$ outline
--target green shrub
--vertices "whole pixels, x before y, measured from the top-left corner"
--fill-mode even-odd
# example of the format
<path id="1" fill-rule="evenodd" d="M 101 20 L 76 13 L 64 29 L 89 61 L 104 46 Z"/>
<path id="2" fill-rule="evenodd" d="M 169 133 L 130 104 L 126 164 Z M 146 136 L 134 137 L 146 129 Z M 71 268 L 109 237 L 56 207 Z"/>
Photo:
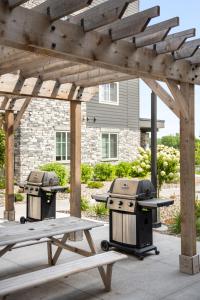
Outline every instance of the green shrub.
<path id="1" fill-rule="evenodd" d="M 93 175 L 93 167 L 88 164 L 82 164 L 81 167 L 81 182 L 86 184 L 87 183 L 92 179 Z"/>
<path id="2" fill-rule="evenodd" d="M 89 183 L 88 181 L 88 186 L 87 184 L 88 188 L 93 189 L 99 189 L 103 187 L 104 185 L 102 182 L 98 181 L 90 181 Z"/>
<path id="3" fill-rule="evenodd" d="M 169 228 L 171 232 L 172 233 L 176 234 L 180 234 L 181 232 L 181 213 L 179 212 L 177 213 L 176 213 Z M 196 201 L 195 206 L 196 223 L 196 228 L 197 236 L 200 237 L 200 202 L 198 201 Z"/>
<path id="4" fill-rule="evenodd" d="M 84 197 L 81 197 L 81 211 L 88 211 L 90 208 L 90 203 L 88 199 Z"/>
<path id="5" fill-rule="evenodd" d="M 54 171 L 58 177 L 59 178 L 59 182 L 61 186 L 65 186 L 68 183 L 69 179 L 69 173 L 67 168 L 63 165 L 59 163 L 50 163 L 40 166 L 40 170 L 43 171 Z"/>
<path id="6" fill-rule="evenodd" d="M 24 195 L 20 193 L 15 193 L 15 202 L 22 202 L 24 199 Z"/>
<path id="7" fill-rule="evenodd" d="M 115 168 L 115 175 L 120 178 L 127 177 L 130 175 L 131 167 L 131 163 L 127 162 L 120 162 Z"/>
<path id="8" fill-rule="evenodd" d="M 99 217 L 106 216 L 108 215 L 108 209 L 104 203 L 98 203 L 92 206 L 92 210 L 95 214 L 95 215 Z"/>
<path id="9" fill-rule="evenodd" d="M 180 234 L 181 230 L 181 215 L 179 211 L 177 214 L 176 213 L 172 221 L 172 224 L 170 224 L 169 228 L 171 232 L 171 233 L 176 234 Z"/>
<path id="10" fill-rule="evenodd" d="M 0 129 L 0 168 L 2 168 L 4 166 L 5 162 L 5 135 L 3 131 L 3 130 Z"/>
<path id="11" fill-rule="evenodd" d="M 0 178 L 0 189 L 5 189 L 5 178 Z"/>
<path id="12" fill-rule="evenodd" d="M 98 181 L 109 181 L 113 179 L 114 177 L 115 170 L 114 166 L 109 163 L 98 163 L 100 164 L 96 164 L 94 168 L 94 179 Z"/>

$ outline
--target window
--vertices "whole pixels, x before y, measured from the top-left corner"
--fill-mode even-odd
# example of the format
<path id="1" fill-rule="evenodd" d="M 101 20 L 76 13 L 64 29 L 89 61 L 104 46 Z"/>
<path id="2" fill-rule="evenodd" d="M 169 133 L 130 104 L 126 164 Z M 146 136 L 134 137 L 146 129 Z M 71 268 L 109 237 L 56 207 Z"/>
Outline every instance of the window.
<path id="1" fill-rule="evenodd" d="M 56 161 L 66 161 L 70 160 L 70 133 L 68 132 L 56 132 Z"/>
<path id="2" fill-rule="evenodd" d="M 103 133 L 102 136 L 102 159 L 104 160 L 108 160 L 117 159 L 118 157 L 118 134 L 114 133 Z"/>
<path id="3" fill-rule="evenodd" d="M 115 83 L 117 82 L 109 84 L 101 85 L 99 87 L 99 102 L 102 103 L 107 104 L 118 105 L 119 103 L 119 83 Z"/>

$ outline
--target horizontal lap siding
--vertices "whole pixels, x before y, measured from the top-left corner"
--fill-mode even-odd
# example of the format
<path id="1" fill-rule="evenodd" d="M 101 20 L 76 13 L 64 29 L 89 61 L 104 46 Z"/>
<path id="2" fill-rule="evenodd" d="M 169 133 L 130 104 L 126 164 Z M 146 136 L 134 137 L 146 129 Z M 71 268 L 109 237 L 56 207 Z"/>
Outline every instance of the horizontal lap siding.
<path id="1" fill-rule="evenodd" d="M 104 104 L 99 103 L 99 98 L 98 93 L 87 105 L 87 115 L 88 119 L 87 126 L 95 128 L 126 128 L 134 130 L 139 130 L 139 80 L 129 80 L 129 81 L 121 82 L 119 84 L 119 106 Z M 135 2 L 130 4 L 123 17 L 125 17 L 131 14 L 138 12 L 139 8 L 138 0 Z M 95 0 L 92 6 L 104 2 L 104 0 Z M 94 123 L 94 117 L 97 120 Z"/>
<path id="2" fill-rule="evenodd" d="M 110 128 L 114 127 L 121 128 L 128 128 L 134 130 L 139 130 L 139 85 L 138 80 L 128 80 L 130 81 L 120 82 L 119 85 L 119 105 L 112 105 L 99 103 L 99 98 L 98 93 L 87 105 L 87 115 L 88 119 L 87 126 L 90 127 L 95 127 Z M 94 118 L 96 120 L 94 123 Z"/>

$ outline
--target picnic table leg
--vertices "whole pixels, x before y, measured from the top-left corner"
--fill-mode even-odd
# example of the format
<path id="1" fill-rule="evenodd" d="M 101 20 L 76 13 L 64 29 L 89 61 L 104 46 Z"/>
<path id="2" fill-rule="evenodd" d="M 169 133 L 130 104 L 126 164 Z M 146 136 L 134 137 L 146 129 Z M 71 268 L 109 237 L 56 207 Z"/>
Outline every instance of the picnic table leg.
<path id="1" fill-rule="evenodd" d="M 111 285 L 112 275 L 113 264 L 109 264 L 108 266 L 107 264 L 106 277 L 106 284 L 105 288 L 108 293 L 111 289 Z"/>
<path id="2" fill-rule="evenodd" d="M 0 251 L 0 257 L 1 257 L 9 251 L 11 251 L 11 250 L 14 246 L 16 244 L 11 244 L 13 245 L 9 245 L 4 248 L 1 250 Z"/>
<path id="3" fill-rule="evenodd" d="M 64 248 L 58 247 L 53 257 L 52 261 L 52 265 L 56 265 L 56 263 L 63 249 Z M 67 240 L 69 236 L 68 234 L 64 234 L 62 239 L 61 242 L 62 243 L 64 244 Z"/>
<path id="4" fill-rule="evenodd" d="M 84 230 L 85 235 L 88 243 L 91 250 L 91 253 L 95 255 L 96 253 L 97 255 L 97 253 L 94 242 L 92 238 L 89 230 Z M 103 282 L 106 289 L 107 291 L 107 277 L 105 271 L 103 267 L 98 267 L 99 272 Z"/>
<path id="5" fill-rule="evenodd" d="M 50 241 L 48 241 L 47 244 L 48 259 L 48 261 L 49 266 L 52 266 L 53 264 L 52 249 L 52 242 Z"/>

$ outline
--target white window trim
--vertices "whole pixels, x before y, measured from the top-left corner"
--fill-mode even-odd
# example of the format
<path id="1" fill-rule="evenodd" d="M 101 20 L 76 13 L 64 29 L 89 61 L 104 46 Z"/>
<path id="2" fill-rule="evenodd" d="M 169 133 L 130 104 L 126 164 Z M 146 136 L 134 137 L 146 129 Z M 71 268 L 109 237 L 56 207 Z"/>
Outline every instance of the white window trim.
<path id="1" fill-rule="evenodd" d="M 62 132 L 66 133 L 66 152 L 67 152 L 67 147 L 68 139 L 67 141 L 68 137 L 67 138 L 69 132 L 70 134 L 70 131 L 68 130 L 56 130 L 55 133 L 55 148 L 54 155 L 55 153 L 54 157 L 55 159 L 54 159 L 56 163 L 64 164 L 69 163 L 70 163 L 70 160 L 66 159 L 67 160 L 56 160 L 56 144 L 57 144 L 56 141 L 56 133 Z M 67 157 L 67 153 L 66 153 L 66 157 Z"/>
<path id="2" fill-rule="evenodd" d="M 100 87 L 104 85 L 100 85 L 99 88 L 99 103 L 103 104 L 112 105 L 118 106 L 119 104 L 119 82 L 113 82 L 117 84 L 117 102 L 108 102 L 104 100 L 101 100 L 100 95 Z M 110 89 L 109 91 L 109 97 L 110 95 Z"/>
<path id="3" fill-rule="evenodd" d="M 101 135 L 101 161 L 105 162 L 114 161 L 118 161 L 119 159 L 119 136 L 118 132 L 102 132 Z M 110 154 L 110 135 L 113 134 L 117 135 L 117 157 L 113 158 L 103 158 L 103 151 L 102 142 L 102 138 L 103 134 L 108 134 L 109 136 L 109 156 Z"/>

